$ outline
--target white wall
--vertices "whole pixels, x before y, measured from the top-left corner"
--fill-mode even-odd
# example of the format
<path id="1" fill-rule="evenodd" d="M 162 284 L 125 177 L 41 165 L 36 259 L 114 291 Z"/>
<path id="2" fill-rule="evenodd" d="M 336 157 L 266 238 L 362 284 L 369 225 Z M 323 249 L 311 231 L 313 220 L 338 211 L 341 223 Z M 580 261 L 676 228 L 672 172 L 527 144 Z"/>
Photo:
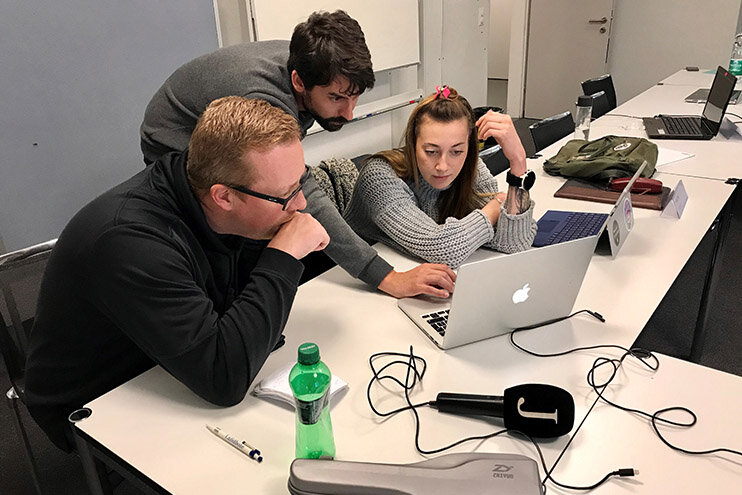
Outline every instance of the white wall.
<path id="1" fill-rule="evenodd" d="M 512 15 L 510 32 L 511 38 L 509 53 L 507 103 L 508 113 L 513 117 L 522 117 L 524 96 L 528 25 L 530 0 L 514 0 L 512 8 Z"/>
<path id="2" fill-rule="evenodd" d="M 718 65 L 728 66 L 734 33 L 742 30 L 742 9 L 739 0 L 635 0 L 615 0 L 608 61 L 606 71 L 612 74 L 619 104 L 647 89 L 661 79 L 688 65 L 693 65 L 705 68 L 714 68 Z M 529 0 L 514 0 L 512 15 L 507 109 L 512 116 L 522 116 L 526 43 Z"/>
<path id="3" fill-rule="evenodd" d="M 740 0 L 616 0 L 609 52 L 608 72 L 612 74 L 619 104 L 647 89 L 661 79 L 688 65 L 712 69 L 719 65 L 728 67 L 732 44 L 740 15 Z"/>
<path id="4" fill-rule="evenodd" d="M 508 75 L 510 48 L 511 23 L 513 12 L 513 5 L 516 0 L 490 0 L 490 24 L 488 46 L 488 78 L 499 79 L 508 79 Z"/>
<path id="5" fill-rule="evenodd" d="M 213 0 L 216 17 L 218 42 L 220 47 L 229 46 L 245 42 L 253 41 L 254 37 L 252 33 L 252 25 L 249 19 L 248 6 L 248 0 Z"/>
<path id="6" fill-rule="evenodd" d="M 442 53 L 441 82 L 457 89 L 460 94 L 464 95 L 473 107 L 486 105 L 487 87 L 487 44 L 489 28 L 489 0 L 443 0 Z M 435 88 L 429 88 L 430 92 Z"/>

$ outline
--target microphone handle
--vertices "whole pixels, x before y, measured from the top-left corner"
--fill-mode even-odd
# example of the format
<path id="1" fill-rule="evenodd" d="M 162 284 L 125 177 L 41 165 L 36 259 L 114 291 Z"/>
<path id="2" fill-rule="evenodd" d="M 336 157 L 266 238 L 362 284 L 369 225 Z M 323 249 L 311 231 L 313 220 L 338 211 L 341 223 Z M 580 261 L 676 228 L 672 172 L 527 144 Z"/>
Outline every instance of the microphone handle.
<path id="1" fill-rule="evenodd" d="M 492 416 L 502 418 L 504 415 L 504 398 L 501 396 L 493 396 L 473 394 L 447 393 L 438 393 L 435 403 L 430 404 L 441 412 L 464 415 L 479 415 Z"/>

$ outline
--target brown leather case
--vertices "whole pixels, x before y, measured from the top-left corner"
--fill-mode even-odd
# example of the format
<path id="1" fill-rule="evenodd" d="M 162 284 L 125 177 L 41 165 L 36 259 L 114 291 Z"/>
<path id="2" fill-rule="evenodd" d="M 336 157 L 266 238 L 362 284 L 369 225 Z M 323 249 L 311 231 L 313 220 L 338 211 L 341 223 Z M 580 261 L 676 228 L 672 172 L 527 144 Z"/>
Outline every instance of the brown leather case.
<path id="1" fill-rule="evenodd" d="M 565 183 L 553 196 L 558 197 L 611 204 L 615 203 L 621 192 L 610 191 L 599 185 L 577 179 L 568 179 Z M 666 204 L 669 198 L 670 188 L 663 186 L 660 194 L 643 194 L 631 193 L 631 199 L 633 207 L 657 210 L 662 210 Z"/>

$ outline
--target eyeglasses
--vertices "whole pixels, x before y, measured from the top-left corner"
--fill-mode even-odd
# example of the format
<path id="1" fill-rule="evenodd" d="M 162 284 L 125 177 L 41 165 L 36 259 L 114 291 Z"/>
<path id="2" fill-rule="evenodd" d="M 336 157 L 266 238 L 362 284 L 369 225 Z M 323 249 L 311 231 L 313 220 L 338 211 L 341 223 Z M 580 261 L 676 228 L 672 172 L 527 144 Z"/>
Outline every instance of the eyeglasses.
<path id="1" fill-rule="evenodd" d="M 285 211 L 288 205 L 298 194 L 302 189 L 309 177 L 310 173 L 309 167 L 305 166 L 305 170 L 300 179 L 299 185 L 295 190 L 291 192 L 289 196 L 285 198 L 281 198 L 257 192 L 242 186 L 231 184 L 224 184 L 228 187 L 245 194 L 282 205 L 282 211 Z"/>

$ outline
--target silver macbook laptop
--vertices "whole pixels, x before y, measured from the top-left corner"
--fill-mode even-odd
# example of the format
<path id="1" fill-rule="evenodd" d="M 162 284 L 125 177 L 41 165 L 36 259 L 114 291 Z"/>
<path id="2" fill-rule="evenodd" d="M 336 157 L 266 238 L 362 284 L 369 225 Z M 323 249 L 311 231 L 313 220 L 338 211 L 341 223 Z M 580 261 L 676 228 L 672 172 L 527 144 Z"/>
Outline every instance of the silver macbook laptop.
<path id="1" fill-rule="evenodd" d="M 685 102 L 690 103 L 706 103 L 711 89 L 706 88 L 702 88 L 697 90 L 685 97 Z M 729 104 L 732 105 L 736 104 L 742 91 L 738 90 L 734 90 L 731 97 L 730 96 Z"/>
<path id="2" fill-rule="evenodd" d="M 398 305 L 439 348 L 448 349 L 503 334 L 519 327 L 535 324 L 569 314 L 572 309 L 599 237 L 592 236 L 508 255 L 490 252 L 491 257 L 465 263 L 458 269 L 456 287 L 450 300 L 423 296 L 398 300 Z"/>

